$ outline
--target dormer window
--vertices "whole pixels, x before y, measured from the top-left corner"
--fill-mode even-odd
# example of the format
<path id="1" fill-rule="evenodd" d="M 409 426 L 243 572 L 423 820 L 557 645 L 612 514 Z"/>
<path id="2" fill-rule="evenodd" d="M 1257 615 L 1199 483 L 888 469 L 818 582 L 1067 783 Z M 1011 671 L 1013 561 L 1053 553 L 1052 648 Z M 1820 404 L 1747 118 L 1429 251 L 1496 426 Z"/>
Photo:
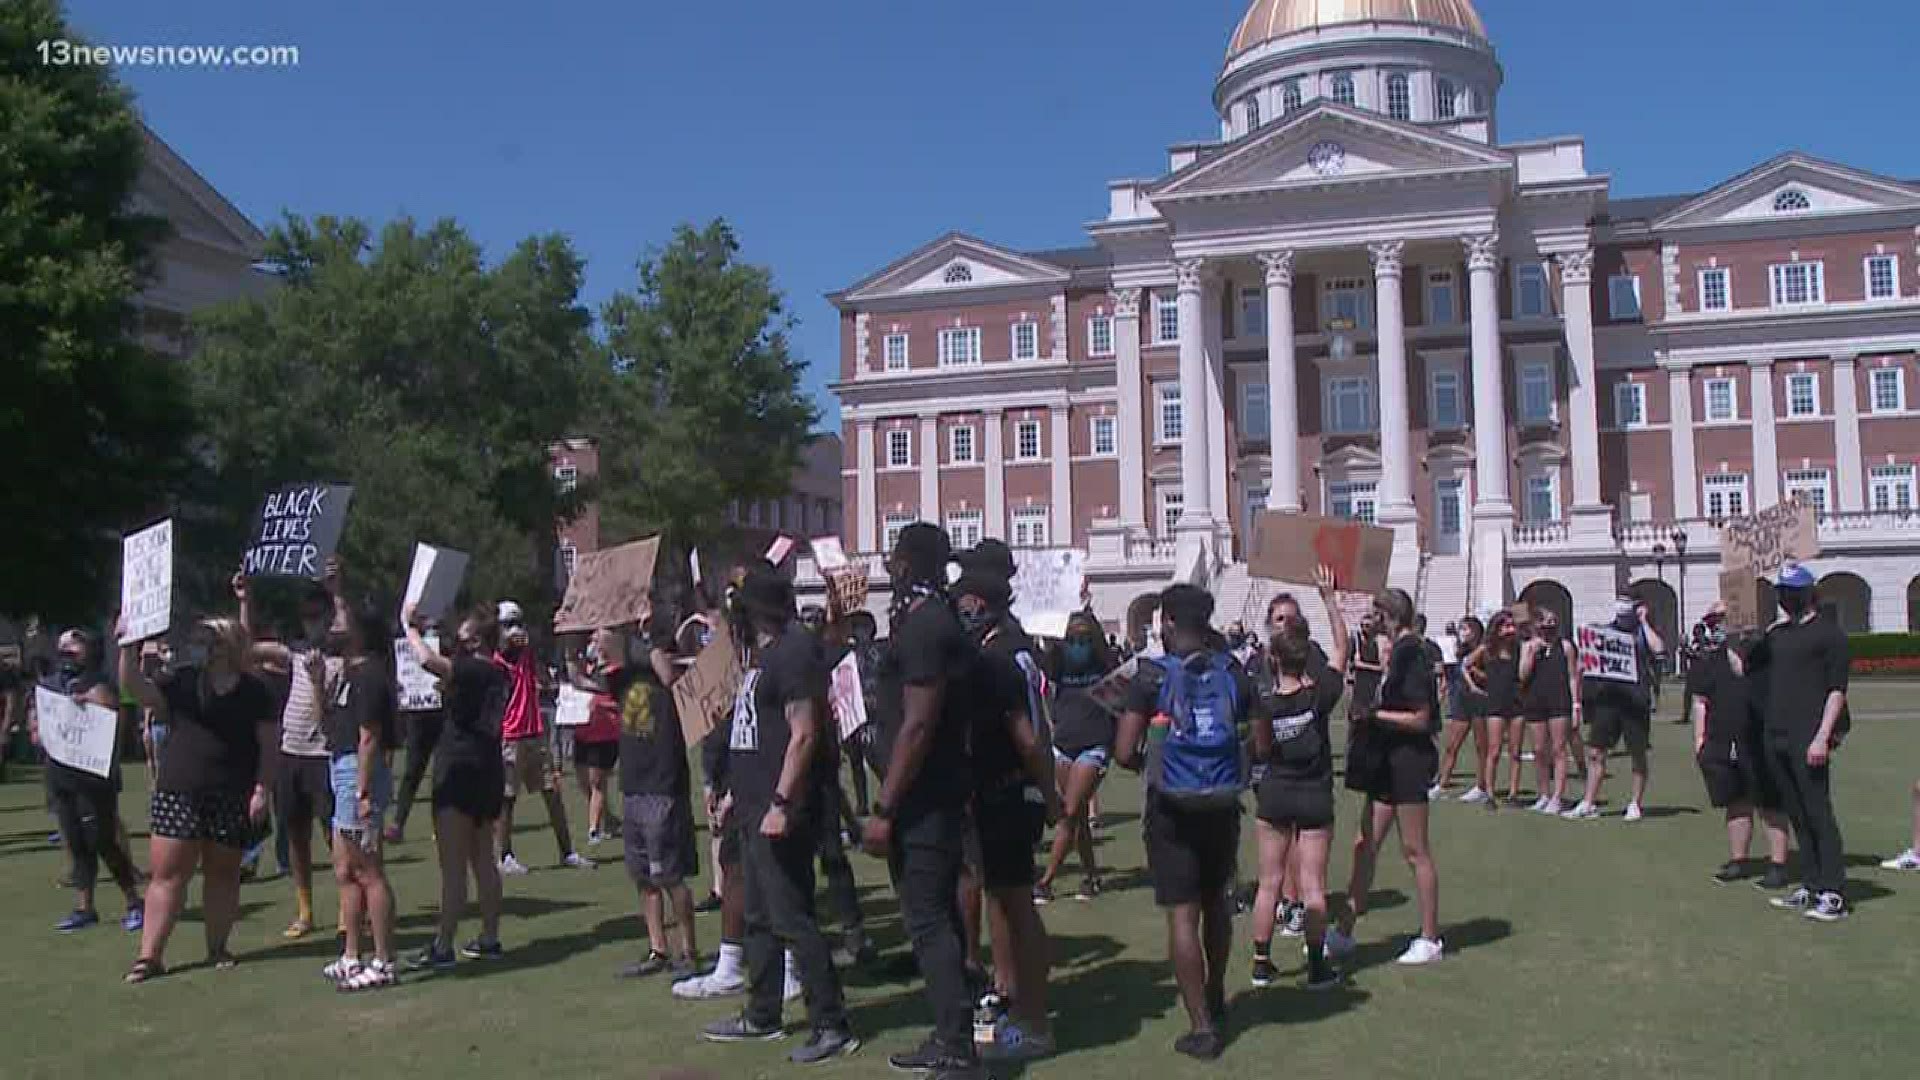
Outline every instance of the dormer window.
<path id="1" fill-rule="evenodd" d="M 947 284 L 964 284 L 972 282 L 973 276 L 969 265 L 962 263 L 955 263 L 946 269 L 943 280 Z"/>
<path id="2" fill-rule="evenodd" d="M 1805 211 L 1811 208 L 1810 200 L 1804 192 L 1798 189 L 1786 189 L 1776 194 L 1773 200 L 1772 207 L 1775 213 L 1783 213 Z"/>

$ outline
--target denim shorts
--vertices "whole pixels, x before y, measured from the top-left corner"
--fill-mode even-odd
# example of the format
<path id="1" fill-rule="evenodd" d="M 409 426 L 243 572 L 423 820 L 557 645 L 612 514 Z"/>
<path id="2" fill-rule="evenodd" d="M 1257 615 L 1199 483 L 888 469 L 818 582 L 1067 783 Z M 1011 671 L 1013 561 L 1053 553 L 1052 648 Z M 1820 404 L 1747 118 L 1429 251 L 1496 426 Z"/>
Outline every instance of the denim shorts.
<path id="1" fill-rule="evenodd" d="M 1110 749 L 1103 746 L 1096 746 L 1079 751 L 1076 755 L 1070 757 L 1057 747 L 1053 748 L 1053 755 L 1058 764 L 1091 766 L 1103 774 L 1108 770 L 1110 759 Z"/>
<path id="2" fill-rule="evenodd" d="M 358 820 L 359 778 L 359 763 L 357 753 L 336 755 L 332 760 L 330 770 L 334 807 L 332 827 L 340 832 L 357 833 L 367 829 L 379 829 L 384 814 L 391 801 L 392 787 L 391 770 L 385 762 L 376 760 L 374 777 L 368 788 L 371 798 L 371 820 L 365 822 Z"/>

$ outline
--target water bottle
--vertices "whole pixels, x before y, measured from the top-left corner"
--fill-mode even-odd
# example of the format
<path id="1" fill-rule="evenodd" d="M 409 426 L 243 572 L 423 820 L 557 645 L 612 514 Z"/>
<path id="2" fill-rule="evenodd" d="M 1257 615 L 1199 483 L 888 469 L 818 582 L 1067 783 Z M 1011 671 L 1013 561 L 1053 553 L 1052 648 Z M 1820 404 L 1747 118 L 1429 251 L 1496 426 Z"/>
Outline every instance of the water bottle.
<path id="1" fill-rule="evenodd" d="M 999 1021 L 1005 1010 L 1005 1003 L 997 991 L 989 991 L 979 999 L 974 1014 L 973 1026 L 975 1046 L 983 1048 L 995 1044 Z"/>

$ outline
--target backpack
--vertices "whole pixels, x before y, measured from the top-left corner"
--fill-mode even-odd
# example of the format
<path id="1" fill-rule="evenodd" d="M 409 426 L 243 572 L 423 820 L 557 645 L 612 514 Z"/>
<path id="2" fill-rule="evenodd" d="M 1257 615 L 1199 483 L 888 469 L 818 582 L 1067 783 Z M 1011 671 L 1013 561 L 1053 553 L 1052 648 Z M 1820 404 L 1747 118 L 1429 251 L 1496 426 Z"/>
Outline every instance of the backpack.
<path id="1" fill-rule="evenodd" d="M 1149 732 L 1148 786 L 1162 798 L 1184 809 L 1215 809 L 1238 805 L 1238 798 L 1247 781 L 1247 762 L 1236 724 L 1242 702 L 1229 655 L 1211 652 L 1190 664 L 1175 656 L 1165 656 L 1151 661 L 1163 669 L 1156 710 Z"/>

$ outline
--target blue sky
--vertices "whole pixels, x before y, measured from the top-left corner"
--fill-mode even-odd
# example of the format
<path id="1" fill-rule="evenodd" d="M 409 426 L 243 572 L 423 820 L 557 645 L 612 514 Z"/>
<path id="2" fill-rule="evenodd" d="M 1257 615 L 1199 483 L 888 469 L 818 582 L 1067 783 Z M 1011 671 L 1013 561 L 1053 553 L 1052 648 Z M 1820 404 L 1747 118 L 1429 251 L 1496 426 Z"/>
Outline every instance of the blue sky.
<path id="1" fill-rule="evenodd" d="M 740 231 L 748 258 L 771 265 L 799 323 L 794 340 L 830 421 L 838 344 L 832 309 L 821 297 L 951 228 L 1019 248 L 1084 243 L 1081 224 L 1103 213 L 1106 180 L 1162 172 L 1167 144 L 1217 134 L 1210 89 L 1245 0 L 976 0 L 962 5 L 913 0 L 734 0 L 730 3 L 588 0 L 551 4 L 479 5 L 461 0 L 337 0 L 300 4 L 236 0 L 68 0 L 80 33 L 102 44 L 297 44 L 302 60 L 294 69 L 133 68 L 122 72 L 158 132 L 257 223 L 284 212 L 457 218 L 496 254 L 533 232 L 565 232 L 588 260 L 591 304 L 628 285 L 636 259 L 680 222 L 726 216 Z M 1478 0 L 1506 73 L 1499 119 L 1503 139 L 1584 134 L 1590 169 L 1612 173 L 1616 196 L 1699 190 L 1790 147 L 1900 177 L 1920 177 L 1910 43 L 1920 39 L 1920 10 L 1904 0 L 1852 0 L 1827 6 L 1780 0 L 1620 0 L 1604 5 Z"/>

